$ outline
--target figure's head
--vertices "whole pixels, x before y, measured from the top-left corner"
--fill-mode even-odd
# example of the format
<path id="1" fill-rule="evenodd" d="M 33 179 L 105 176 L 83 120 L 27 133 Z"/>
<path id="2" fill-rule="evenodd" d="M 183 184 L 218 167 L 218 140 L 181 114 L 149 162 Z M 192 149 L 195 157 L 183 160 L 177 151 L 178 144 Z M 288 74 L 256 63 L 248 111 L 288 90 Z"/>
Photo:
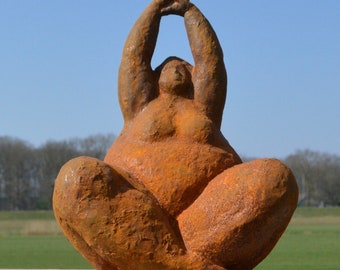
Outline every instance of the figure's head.
<path id="1" fill-rule="evenodd" d="M 179 58 L 175 57 L 170 57 L 164 61 L 156 70 L 159 75 L 158 83 L 159 87 L 159 91 L 176 95 L 180 95 L 188 98 L 192 97 L 193 87 L 191 75 L 192 67 L 189 63 Z"/>

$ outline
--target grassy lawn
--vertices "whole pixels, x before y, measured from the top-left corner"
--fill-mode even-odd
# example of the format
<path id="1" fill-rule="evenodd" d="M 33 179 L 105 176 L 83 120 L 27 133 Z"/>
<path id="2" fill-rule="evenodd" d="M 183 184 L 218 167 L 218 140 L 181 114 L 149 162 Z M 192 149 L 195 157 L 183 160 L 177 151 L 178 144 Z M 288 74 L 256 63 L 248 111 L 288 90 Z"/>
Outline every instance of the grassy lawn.
<path id="1" fill-rule="evenodd" d="M 277 270 L 285 269 L 300 270 L 333 270 L 340 269 L 340 219 L 340 208 L 328 208 L 324 209 L 310 208 L 299 208 L 295 213 L 293 218 L 285 233 L 269 256 L 255 269 L 258 270 L 268 270 L 272 269 Z"/>
<path id="2" fill-rule="evenodd" d="M 76 252 L 63 235 L 54 219 L 54 214 L 50 211 L 38 211 L 36 212 L 0 212 L 0 268 L 26 268 L 35 269 L 49 268 L 70 269 L 83 269 L 92 267 Z"/>
<path id="3" fill-rule="evenodd" d="M 76 252 L 63 236 L 36 236 L 18 236 L 0 237 L 0 268 L 28 268 L 32 269 L 47 268 L 65 268 L 74 269 L 81 268 L 83 269 L 92 267 Z"/>
<path id="4" fill-rule="evenodd" d="M 53 218 L 53 213 L 49 212 L 0 212 L 0 268 L 29 268 L 40 269 L 38 268 L 80 269 L 91 268 L 89 264 L 80 256 L 64 238 Z M 308 270 L 332 270 L 340 269 L 340 208 L 312 209 L 300 208 L 296 212 L 289 227 L 272 252 L 255 270 Z"/>

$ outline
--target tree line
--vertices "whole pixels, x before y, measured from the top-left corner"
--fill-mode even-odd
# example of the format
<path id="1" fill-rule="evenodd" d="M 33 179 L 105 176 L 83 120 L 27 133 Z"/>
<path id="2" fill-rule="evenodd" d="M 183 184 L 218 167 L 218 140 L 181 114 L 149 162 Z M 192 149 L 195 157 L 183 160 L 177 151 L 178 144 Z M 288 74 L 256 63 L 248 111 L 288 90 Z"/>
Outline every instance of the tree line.
<path id="1" fill-rule="evenodd" d="M 23 140 L 6 136 L 0 138 L 0 210 L 48 210 L 52 208 L 51 201 L 54 181 L 62 165 L 72 158 L 84 155 L 102 159 L 115 138 L 113 134 L 103 135 L 99 134 L 83 138 L 76 138 L 60 141 L 49 141 L 39 147 L 35 147 Z M 306 149 L 297 151 L 281 160 L 292 169 L 298 183 L 300 195 L 299 200 L 299 206 L 340 206 L 340 156 L 314 151 Z M 244 157 L 243 160 L 250 160 L 250 158 Z"/>
<path id="2" fill-rule="evenodd" d="M 23 140 L 6 136 L 0 138 L 0 210 L 47 210 L 52 208 L 52 203 L 51 201 L 53 190 L 54 181 L 61 167 L 69 160 L 76 157 L 84 155 L 93 157 L 103 159 L 107 150 L 114 140 L 114 135 L 110 134 L 106 135 L 95 135 L 84 138 L 73 138 L 68 140 L 58 141 L 49 141 L 39 147 L 35 147 Z"/>

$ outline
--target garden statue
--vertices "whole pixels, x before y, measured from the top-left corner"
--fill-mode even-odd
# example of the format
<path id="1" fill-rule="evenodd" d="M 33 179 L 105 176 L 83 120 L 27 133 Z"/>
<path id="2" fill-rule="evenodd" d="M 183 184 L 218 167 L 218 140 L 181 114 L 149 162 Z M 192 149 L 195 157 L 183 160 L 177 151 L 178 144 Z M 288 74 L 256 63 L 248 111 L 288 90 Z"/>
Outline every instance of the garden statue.
<path id="1" fill-rule="evenodd" d="M 63 166 L 55 182 L 53 205 L 56 218 L 69 241 L 96 269 L 120 269 L 124 270 L 189 269 L 193 270 L 214 269 L 243 270 L 252 269 L 268 255 L 286 228 L 297 205 L 298 190 L 293 174 L 286 166 L 276 159 L 264 159 L 243 163 L 238 155 L 223 136 L 220 130 L 226 95 L 227 79 L 222 50 L 214 30 L 198 8 L 187 0 L 154 0 L 145 10 L 132 28 L 125 45 L 119 72 L 118 92 L 120 104 L 125 123 L 122 131 L 109 150 L 103 161 L 88 157 L 81 157 L 71 160 Z M 183 17 L 194 61 L 194 65 L 176 57 L 170 57 L 154 70 L 150 66 L 156 44 L 161 17 L 174 13 Z"/>

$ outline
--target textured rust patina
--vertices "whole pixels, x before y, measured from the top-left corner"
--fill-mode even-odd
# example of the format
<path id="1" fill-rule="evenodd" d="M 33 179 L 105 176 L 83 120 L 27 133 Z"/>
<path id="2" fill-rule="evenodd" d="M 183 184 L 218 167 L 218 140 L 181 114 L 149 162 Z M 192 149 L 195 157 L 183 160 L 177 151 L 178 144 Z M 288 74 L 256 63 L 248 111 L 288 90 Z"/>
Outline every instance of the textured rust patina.
<path id="1" fill-rule="evenodd" d="M 168 269 L 213 269 L 244 270 L 251 269 L 268 255 L 286 228 L 296 207 L 298 190 L 294 177 L 289 169 L 277 159 L 265 159 L 243 163 L 220 131 L 226 92 L 227 79 L 221 46 L 212 27 L 196 6 L 186 0 L 155 0 L 147 7 L 130 32 L 125 45 L 119 72 L 119 99 L 125 123 L 122 132 L 112 145 L 103 161 L 87 157 L 76 158 L 64 165 L 56 179 L 53 200 L 55 215 L 65 235 L 77 250 L 97 269 L 145 270 Z M 161 17 L 170 14 L 183 16 L 194 60 L 194 66 L 176 57 L 167 58 L 155 71 L 151 67 L 151 60 L 156 44 Z"/>

